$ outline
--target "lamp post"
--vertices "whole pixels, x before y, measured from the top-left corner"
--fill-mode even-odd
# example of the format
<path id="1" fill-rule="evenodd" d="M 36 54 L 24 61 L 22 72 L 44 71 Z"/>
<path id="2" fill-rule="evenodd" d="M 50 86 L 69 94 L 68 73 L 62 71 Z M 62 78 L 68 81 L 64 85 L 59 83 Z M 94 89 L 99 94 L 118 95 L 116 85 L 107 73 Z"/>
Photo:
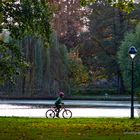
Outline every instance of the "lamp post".
<path id="1" fill-rule="evenodd" d="M 134 75 L 134 58 L 136 55 L 137 51 L 135 47 L 133 46 L 129 48 L 129 54 L 132 60 L 132 76 L 131 74 L 132 78 L 131 76 L 132 80 L 131 83 L 132 81 L 131 86 L 131 119 L 135 118 L 134 117 L 134 81 L 133 83 Z"/>

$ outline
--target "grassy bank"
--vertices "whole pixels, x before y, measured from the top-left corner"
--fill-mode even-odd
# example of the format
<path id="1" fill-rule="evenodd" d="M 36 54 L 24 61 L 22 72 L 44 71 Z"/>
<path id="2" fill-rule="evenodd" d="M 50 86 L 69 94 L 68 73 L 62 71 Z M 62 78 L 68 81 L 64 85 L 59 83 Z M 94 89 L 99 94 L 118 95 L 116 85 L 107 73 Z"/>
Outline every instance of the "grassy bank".
<path id="1" fill-rule="evenodd" d="M 140 139 L 140 119 L 134 119 L 134 120 L 126 118 L 122 119 L 110 118 L 83 118 L 63 119 L 54 119 L 32 118 L 7 118 L 1 117 L 0 120 L 0 140 L 135 140 L 133 139 L 138 140 Z"/>

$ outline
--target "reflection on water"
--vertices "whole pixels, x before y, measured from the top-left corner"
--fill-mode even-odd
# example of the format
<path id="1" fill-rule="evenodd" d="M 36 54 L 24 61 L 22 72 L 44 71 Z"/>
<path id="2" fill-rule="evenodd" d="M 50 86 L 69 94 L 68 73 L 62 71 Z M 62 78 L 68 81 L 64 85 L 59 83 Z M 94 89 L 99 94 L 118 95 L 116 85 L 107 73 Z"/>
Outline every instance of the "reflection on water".
<path id="1" fill-rule="evenodd" d="M 19 105 L 15 105 L 5 104 L 1 104 L 0 107 L 0 109 L 25 109 L 32 108 L 32 106 Z"/>
<path id="2" fill-rule="evenodd" d="M 79 117 L 112 117 L 116 118 L 125 117 L 130 117 L 130 109 L 126 108 L 98 108 L 95 107 L 91 108 L 68 108 L 72 111 L 73 115 L 72 117 L 74 118 Z M 0 105 L 0 116 L 13 117 L 30 117 L 41 118 L 45 118 L 45 114 L 46 112 L 49 108 L 33 108 L 32 106 L 14 105 Z M 138 111 L 136 108 L 134 111 L 135 117 L 139 117 L 138 115 Z"/>
<path id="3" fill-rule="evenodd" d="M 62 101 L 64 102 L 66 106 L 71 107 L 96 107 L 94 106 L 99 107 L 123 107 L 130 108 L 131 103 L 129 102 L 131 101 L 103 101 L 87 100 L 66 100 Z M 22 108 L 44 108 L 54 105 L 55 100 L 0 100 L 0 105 L 2 105 L 4 106 L 2 107 L 7 107 L 5 106 L 4 105 L 7 105 L 8 108 L 8 105 L 13 105 L 12 107 L 14 108 L 18 108 L 20 104 L 21 109 Z M 136 101 L 135 100 L 134 105 L 136 108 L 140 108 L 140 104 Z"/>

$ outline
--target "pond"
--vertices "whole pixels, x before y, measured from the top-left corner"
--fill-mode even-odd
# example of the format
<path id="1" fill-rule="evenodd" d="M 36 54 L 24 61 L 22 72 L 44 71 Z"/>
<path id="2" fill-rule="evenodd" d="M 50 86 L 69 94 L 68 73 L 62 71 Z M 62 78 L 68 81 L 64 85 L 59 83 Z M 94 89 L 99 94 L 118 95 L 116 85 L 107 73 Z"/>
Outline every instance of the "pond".
<path id="1" fill-rule="evenodd" d="M 73 115 L 73 117 L 130 117 L 130 102 L 126 101 L 93 101 L 81 100 L 83 101 L 77 100 L 64 100 L 65 105 L 72 111 Z M 52 100 L 0 100 L 0 116 L 10 116 L 23 117 L 38 117 L 43 118 L 45 117 L 45 113 L 49 108 L 49 107 L 53 105 L 54 101 Z M 139 102 L 135 102 L 135 109 L 134 111 L 135 117 L 139 117 L 140 116 L 139 112 L 140 104 L 137 103 Z"/>

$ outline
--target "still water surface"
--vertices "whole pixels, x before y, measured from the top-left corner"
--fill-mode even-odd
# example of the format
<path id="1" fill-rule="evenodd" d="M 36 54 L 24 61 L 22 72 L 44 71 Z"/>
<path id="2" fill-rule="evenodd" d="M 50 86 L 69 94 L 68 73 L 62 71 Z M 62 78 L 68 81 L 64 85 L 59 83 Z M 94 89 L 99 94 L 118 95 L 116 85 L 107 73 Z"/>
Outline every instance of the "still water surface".
<path id="1" fill-rule="evenodd" d="M 72 111 L 73 115 L 73 117 L 130 117 L 130 102 L 128 101 L 90 101 L 84 100 L 86 101 L 74 100 L 76 101 L 70 100 L 64 100 L 65 105 Z M 0 116 L 8 116 L 27 117 L 38 117 L 43 118 L 45 117 L 45 113 L 47 109 L 54 104 L 54 101 L 52 100 L 0 100 Z M 135 101 L 135 109 L 134 111 L 135 117 L 139 117 L 140 115 L 139 110 L 140 106 L 137 101 L 136 103 Z"/>

